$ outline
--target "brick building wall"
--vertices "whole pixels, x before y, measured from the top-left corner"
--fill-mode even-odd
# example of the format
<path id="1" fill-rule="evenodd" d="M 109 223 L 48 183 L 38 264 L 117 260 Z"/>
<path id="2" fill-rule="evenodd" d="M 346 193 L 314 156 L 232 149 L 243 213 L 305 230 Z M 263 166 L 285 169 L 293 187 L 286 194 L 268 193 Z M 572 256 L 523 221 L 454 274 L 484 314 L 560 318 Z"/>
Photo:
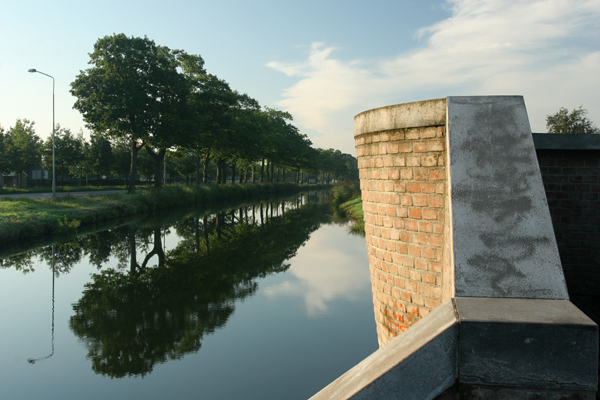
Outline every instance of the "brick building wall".
<path id="1" fill-rule="evenodd" d="M 537 154 L 562 264 L 570 295 L 600 295 L 600 135 L 560 135 L 534 134 Z"/>
<path id="2" fill-rule="evenodd" d="M 444 223 L 448 218 L 445 126 L 425 127 L 366 133 L 355 137 L 361 182 L 367 246 L 372 281 L 373 297 L 379 343 L 381 347 L 450 297 L 452 293 L 444 288 L 443 281 L 448 279 L 448 270 L 444 275 L 444 264 L 448 268 L 450 264 L 444 257 L 449 242 L 443 238 L 449 234 Z"/>

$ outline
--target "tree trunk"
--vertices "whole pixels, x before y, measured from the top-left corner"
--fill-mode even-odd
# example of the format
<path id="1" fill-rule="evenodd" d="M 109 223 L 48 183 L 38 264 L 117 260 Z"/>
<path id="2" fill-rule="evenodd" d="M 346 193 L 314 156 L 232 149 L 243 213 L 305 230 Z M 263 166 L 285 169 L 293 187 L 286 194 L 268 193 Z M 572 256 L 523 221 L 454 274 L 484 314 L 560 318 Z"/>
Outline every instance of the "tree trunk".
<path id="1" fill-rule="evenodd" d="M 267 162 L 266 169 L 266 182 L 269 183 L 271 182 L 271 177 L 269 173 L 270 161 L 268 164 Z"/>
<path id="2" fill-rule="evenodd" d="M 222 175 L 221 170 L 221 166 L 220 168 L 221 162 L 219 157 L 216 161 L 216 183 L 219 184 L 221 183 Z"/>
<path id="3" fill-rule="evenodd" d="M 130 169 L 130 173 L 128 187 L 128 194 L 133 194 L 135 191 L 135 184 L 137 173 L 137 157 L 138 153 L 142 147 L 146 144 L 144 142 L 138 149 L 136 140 L 132 139 L 130 143 L 131 159 Z"/>
<path id="4" fill-rule="evenodd" d="M 209 241 L 209 236 L 207 224 L 208 224 L 208 217 L 209 216 L 205 215 L 203 217 L 203 232 L 205 243 L 206 250 L 206 254 L 209 254 L 210 252 Z"/>
<path id="5" fill-rule="evenodd" d="M 166 152 L 166 148 L 161 149 L 160 148 L 156 154 L 149 146 L 146 146 L 146 150 L 149 156 L 153 159 L 154 163 L 154 174 L 155 178 L 154 183 L 154 190 L 160 190 L 162 185 L 162 174 L 163 170 L 162 170 L 164 159 Z"/>
<path id="6" fill-rule="evenodd" d="M 198 184 L 200 183 L 200 157 L 198 153 L 196 155 L 196 172 L 195 183 Z"/>
<path id="7" fill-rule="evenodd" d="M 264 168 L 265 160 L 263 157 L 261 160 L 260 183 L 263 183 L 264 181 Z"/>
<path id="8" fill-rule="evenodd" d="M 135 234 L 133 228 L 130 227 L 129 230 L 128 234 L 130 250 L 130 275 L 133 276 L 137 275 L 139 266 L 138 266 L 136 258 L 136 245 Z"/>
<path id="9" fill-rule="evenodd" d="M 235 174 L 236 168 L 235 163 L 232 163 L 231 167 L 232 171 L 232 183 L 235 183 Z"/>
<path id="10" fill-rule="evenodd" d="M 210 151 L 208 148 L 206 151 L 203 168 L 203 174 L 202 183 L 206 184 L 207 182 L 207 171 L 210 158 Z"/>

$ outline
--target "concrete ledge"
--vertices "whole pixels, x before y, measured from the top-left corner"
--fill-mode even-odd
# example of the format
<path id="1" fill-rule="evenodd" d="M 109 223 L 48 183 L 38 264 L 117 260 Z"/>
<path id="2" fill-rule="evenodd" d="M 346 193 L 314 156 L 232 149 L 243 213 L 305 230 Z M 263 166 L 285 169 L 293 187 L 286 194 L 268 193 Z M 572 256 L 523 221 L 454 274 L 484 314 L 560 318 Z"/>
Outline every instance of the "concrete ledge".
<path id="1" fill-rule="evenodd" d="M 459 330 L 459 379 L 461 383 L 510 387 L 555 389 L 560 390 L 596 391 L 598 384 L 598 326 L 568 300 L 505 299 L 499 298 L 455 298 L 460 321 Z"/>
<path id="2" fill-rule="evenodd" d="M 355 116 L 354 121 L 354 137 L 362 134 L 397 129 L 434 126 L 442 126 L 446 124 L 446 99 L 431 100 L 401 104 L 378 108 L 363 112 Z"/>
<path id="3" fill-rule="evenodd" d="M 559 134 L 537 133 L 533 133 L 533 138 L 536 149 L 563 150 L 600 150 L 600 134 Z"/>
<path id="4" fill-rule="evenodd" d="M 457 345 L 458 323 L 452 302 L 448 301 L 436 309 L 388 344 L 371 355 L 314 396 L 310 400 L 375 399 L 383 400 L 390 399 L 406 399 L 423 400 L 432 399 L 454 384 L 457 377 L 457 362 L 456 355 Z"/>
<path id="5" fill-rule="evenodd" d="M 460 297 L 445 303 L 315 395 L 310 400 L 410 399 L 421 400 L 447 397 L 445 391 L 457 381 L 487 395 L 483 397 L 463 397 L 459 398 L 530 399 L 550 398 L 555 399 L 591 399 L 598 386 L 598 326 L 568 300 L 497 298 L 476 298 Z"/>

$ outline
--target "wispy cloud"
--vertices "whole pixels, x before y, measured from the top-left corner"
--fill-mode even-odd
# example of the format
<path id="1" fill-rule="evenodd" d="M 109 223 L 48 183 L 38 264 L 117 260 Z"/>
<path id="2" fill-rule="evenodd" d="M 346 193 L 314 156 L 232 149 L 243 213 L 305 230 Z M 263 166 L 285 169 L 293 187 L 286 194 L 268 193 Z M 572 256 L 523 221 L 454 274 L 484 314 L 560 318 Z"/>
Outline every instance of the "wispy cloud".
<path id="1" fill-rule="evenodd" d="M 305 304 L 308 316 L 312 318 L 324 315 L 330 312 L 329 304 L 338 299 L 343 299 L 347 301 L 356 301 L 370 298 L 371 291 L 368 268 L 368 263 L 364 249 L 364 239 L 357 236 L 348 237 L 346 230 L 339 227 L 329 225 L 322 227 L 311 235 L 311 239 L 299 250 L 297 255 L 290 261 L 291 265 L 288 273 L 291 278 L 277 285 L 265 288 L 265 295 L 272 298 L 284 297 L 302 297 Z M 354 241 L 354 245 L 348 244 Z"/>
<path id="2" fill-rule="evenodd" d="M 509 94 L 524 95 L 534 131 L 545 131 L 545 116 L 558 110 L 562 106 L 573 108 L 583 104 L 593 121 L 600 122 L 600 0 L 524 0 L 509 2 L 502 0 L 453 0 L 446 2 L 452 14 L 449 18 L 415 32 L 418 41 L 412 51 L 391 56 L 387 59 L 343 61 L 335 58 L 335 48 L 322 43 L 312 43 L 307 60 L 297 63 L 268 63 L 270 67 L 300 80 L 285 91 L 278 105 L 293 114 L 299 126 L 314 130 L 323 134 L 316 144 L 325 147 L 352 139 L 352 119 L 355 113 L 379 106 L 451 95 L 492 95 Z"/>

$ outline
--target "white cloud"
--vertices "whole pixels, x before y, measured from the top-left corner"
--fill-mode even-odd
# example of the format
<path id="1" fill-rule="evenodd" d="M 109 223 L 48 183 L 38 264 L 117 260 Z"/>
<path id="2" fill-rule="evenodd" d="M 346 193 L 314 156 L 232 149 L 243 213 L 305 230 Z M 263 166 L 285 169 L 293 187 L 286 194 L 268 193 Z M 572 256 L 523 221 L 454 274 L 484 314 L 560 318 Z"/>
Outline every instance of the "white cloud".
<path id="1" fill-rule="evenodd" d="M 502 0 L 453 0 L 448 2 L 452 14 L 449 18 L 431 26 L 422 28 L 416 33 L 421 41 L 412 51 L 381 60 L 356 60 L 348 62 L 334 58 L 336 49 L 321 43 L 313 43 L 307 60 L 299 63 L 269 63 L 270 67 L 300 79 L 296 84 L 285 90 L 278 105 L 293 114 L 299 127 L 312 129 L 324 135 L 315 141 L 315 146 L 330 147 L 352 141 L 352 118 L 356 113 L 375 107 L 452 95 L 525 95 L 533 131 L 545 131 L 545 116 L 558 110 L 562 106 L 573 108 L 582 105 L 589 110 L 589 117 L 598 125 L 600 118 L 600 0 L 524 0 L 509 2 Z"/>
<path id="2" fill-rule="evenodd" d="M 348 301 L 357 301 L 365 298 L 365 292 L 370 298 L 371 288 L 368 267 L 368 262 L 364 248 L 364 238 L 357 236 L 349 236 L 346 230 L 336 226 L 325 225 L 311 235 L 310 240 L 299 250 L 297 255 L 290 261 L 291 265 L 288 273 L 295 278 L 264 289 L 266 296 L 273 298 L 284 296 L 289 297 L 302 297 L 309 317 L 314 317 L 324 315 L 330 312 L 329 303 L 337 299 L 344 299 Z"/>

